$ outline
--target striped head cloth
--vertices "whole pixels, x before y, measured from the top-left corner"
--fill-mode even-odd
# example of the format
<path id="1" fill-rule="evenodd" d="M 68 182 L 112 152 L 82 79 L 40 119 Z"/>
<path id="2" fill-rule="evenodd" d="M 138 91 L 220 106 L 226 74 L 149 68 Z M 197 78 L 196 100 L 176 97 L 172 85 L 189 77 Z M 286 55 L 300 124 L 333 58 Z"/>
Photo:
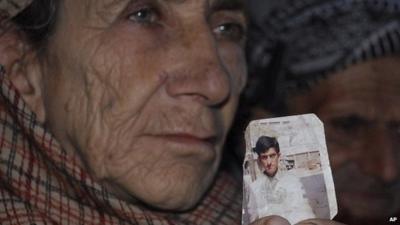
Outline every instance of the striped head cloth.
<path id="1" fill-rule="evenodd" d="M 292 93 L 296 93 L 300 90 L 308 89 L 320 80 L 335 72 L 342 70 L 351 65 L 379 57 L 400 53 L 400 0 L 291 0 L 273 1 L 251 0 L 252 28 L 249 35 L 249 62 L 250 74 L 257 74 L 249 81 L 261 85 L 257 88 L 250 88 L 249 97 L 263 95 L 263 101 L 267 100 L 264 95 L 268 95 L 275 99 L 283 98 Z M 272 93 L 264 93 L 268 85 Z"/>
<path id="2" fill-rule="evenodd" d="M 0 15 L 4 18 L 8 18 L 12 17 L 16 15 L 28 6 L 32 1 L 33 0 L 0 0 Z"/>

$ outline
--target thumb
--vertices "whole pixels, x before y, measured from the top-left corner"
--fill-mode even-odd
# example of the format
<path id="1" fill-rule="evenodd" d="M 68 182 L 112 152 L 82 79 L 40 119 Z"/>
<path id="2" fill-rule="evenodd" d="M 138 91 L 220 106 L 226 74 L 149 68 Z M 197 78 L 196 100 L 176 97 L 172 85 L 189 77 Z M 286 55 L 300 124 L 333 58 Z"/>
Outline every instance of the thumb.
<path id="1" fill-rule="evenodd" d="M 287 220 L 282 217 L 278 216 L 267 216 L 269 217 L 264 217 L 258 220 L 257 220 L 250 224 L 251 225 L 290 225 L 290 224 Z"/>
<path id="2" fill-rule="evenodd" d="M 305 220 L 298 223 L 295 225 L 345 225 L 345 224 L 338 222 L 330 220 L 320 219 L 307 219 L 309 220 Z"/>

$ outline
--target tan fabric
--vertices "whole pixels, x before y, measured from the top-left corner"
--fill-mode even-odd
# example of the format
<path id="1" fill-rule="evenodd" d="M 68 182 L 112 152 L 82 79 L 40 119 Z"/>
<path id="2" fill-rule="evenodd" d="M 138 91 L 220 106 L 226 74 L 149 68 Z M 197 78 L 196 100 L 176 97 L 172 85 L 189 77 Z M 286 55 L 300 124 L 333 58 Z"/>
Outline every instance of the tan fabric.
<path id="1" fill-rule="evenodd" d="M 6 16 L 7 17 L 13 17 L 27 7 L 32 1 L 33 0 L 0 0 L 0 13 Z"/>

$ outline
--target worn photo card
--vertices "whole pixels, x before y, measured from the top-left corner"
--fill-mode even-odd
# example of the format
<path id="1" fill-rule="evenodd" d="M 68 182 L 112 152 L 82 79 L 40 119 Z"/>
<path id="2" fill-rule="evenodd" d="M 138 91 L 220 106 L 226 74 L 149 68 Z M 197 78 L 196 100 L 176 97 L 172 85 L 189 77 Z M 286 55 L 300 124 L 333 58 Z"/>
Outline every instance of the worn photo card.
<path id="1" fill-rule="evenodd" d="M 337 213 L 337 205 L 335 191 L 326 144 L 323 125 L 316 115 L 312 114 L 301 115 L 252 121 L 248 126 L 245 133 L 246 145 L 246 153 L 243 168 L 243 209 L 242 224 L 247 225 L 260 218 L 271 215 L 278 215 L 284 217 L 292 224 L 311 218 L 317 218 L 332 219 Z"/>

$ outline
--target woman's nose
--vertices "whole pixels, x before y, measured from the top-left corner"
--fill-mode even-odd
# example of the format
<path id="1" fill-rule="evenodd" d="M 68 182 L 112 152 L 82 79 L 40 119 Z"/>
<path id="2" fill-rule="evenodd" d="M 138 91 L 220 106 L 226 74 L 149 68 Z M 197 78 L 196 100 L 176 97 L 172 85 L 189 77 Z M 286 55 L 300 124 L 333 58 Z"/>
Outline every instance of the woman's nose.
<path id="1" fill-rule="evenodd" d="M 204 29 L 203 33 L 198 30 L 196 33 L 186 34 L 185 33 L 179 36 L 182 40 L 181 43 L 188 43 L 179 46 L 173 54 L 173 61 L 176 65 L 174 70 L 168 72 L 169 79 L 167 86 L 167 91 L 170 96 L 177 97 L 188 97 L 207 105 L 217 105 L 222 103 L 229 98 L 231 90 L 231 76 L 226 68 L 219 52 L 217 41 L 209 29 L 208 25 L 202 25 L 196 29 Z"/>

